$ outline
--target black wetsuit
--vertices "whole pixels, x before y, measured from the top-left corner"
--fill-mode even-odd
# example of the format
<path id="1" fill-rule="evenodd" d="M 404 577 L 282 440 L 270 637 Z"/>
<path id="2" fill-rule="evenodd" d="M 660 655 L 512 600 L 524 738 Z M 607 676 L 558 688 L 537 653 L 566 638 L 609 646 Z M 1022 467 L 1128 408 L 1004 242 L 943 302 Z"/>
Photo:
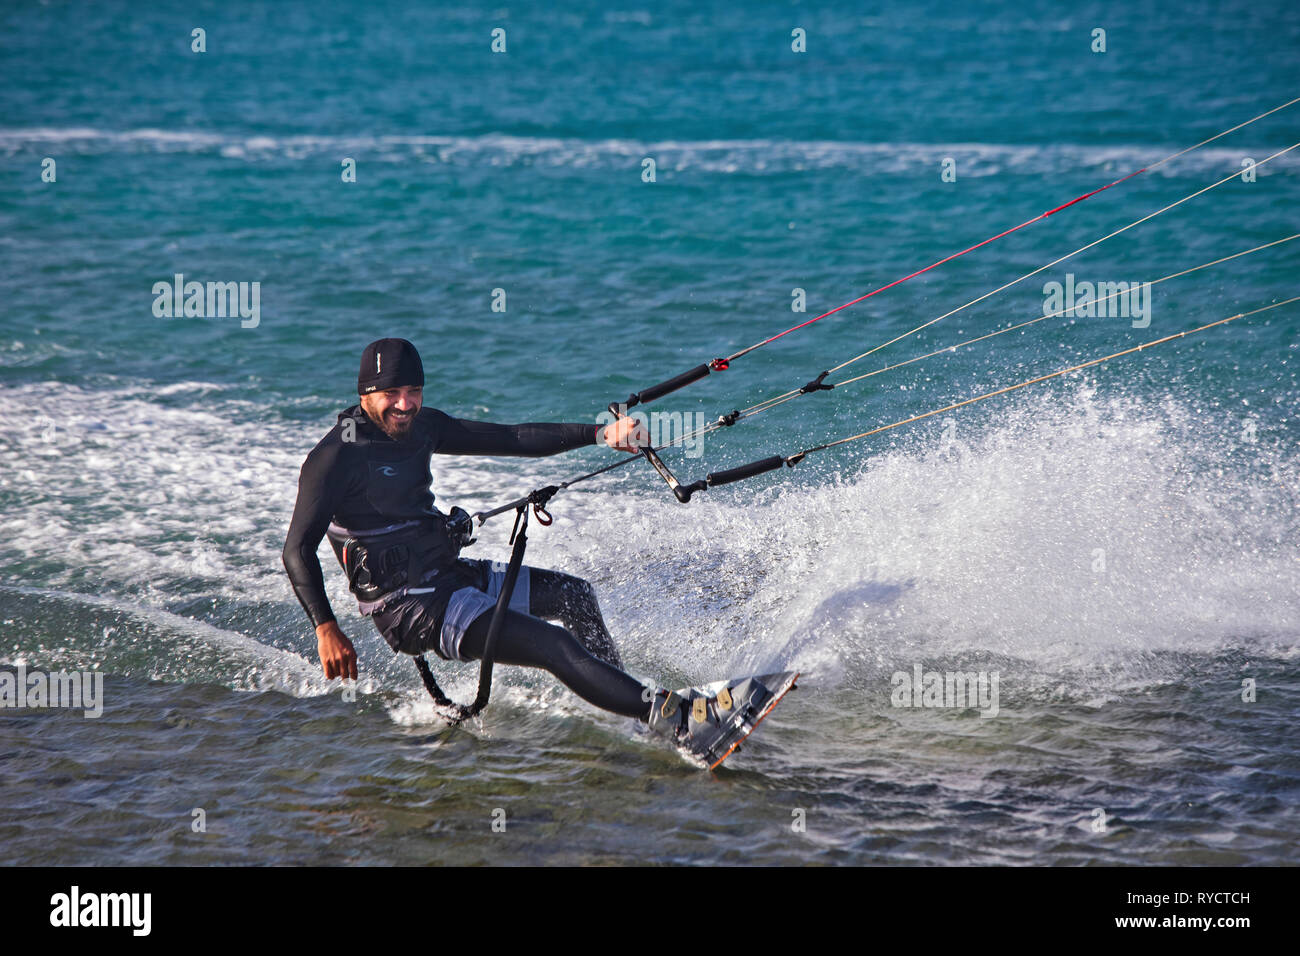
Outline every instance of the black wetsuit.
<path id="1" fill-rule="evenodd" d="M 334 620 L 316 551 L 326 532 L 360 602 L 394 650 L 418 655 L 429 649 L 446 658 L 439 636 L 449 600 L 460 588 L 485 589 L 490 573 L 488 562 L 461 560 L 444 515 L 434 507 L 430 455 L 439 454 L 545 456 L 596 443 L 599 429 L 593 424 L 537 423 L 506 425 L 457 419 L 433 408 L 422 408 L 401 441 L 386 435 L 356 405 L 339 414 L 337 424 L 310 453 L 300 472 L 298 496 L 283 553 L 283 561 L 297 597 L 315 626 Z M 642 685 L 617 668 L 618 658 L 588 582 L 562 573 L 529 568 L 528 613 L 508 611 L 494 657 L 501 663 L 545 668 L 589 702 L 623 715 L 645 718 L 648 708 Z M 403 585 L 377 598 L 360 587 L 348 543 L 382 541 L 387 528 L 404 537 L 394 582 Z M 456 657 L 480 659 L 490 615 L 475 616 L 472 604 L 464 614 L 466 625 L 457 635 Z M 562 620 L 569 629 L 545 622 L 542 617 Z"/>

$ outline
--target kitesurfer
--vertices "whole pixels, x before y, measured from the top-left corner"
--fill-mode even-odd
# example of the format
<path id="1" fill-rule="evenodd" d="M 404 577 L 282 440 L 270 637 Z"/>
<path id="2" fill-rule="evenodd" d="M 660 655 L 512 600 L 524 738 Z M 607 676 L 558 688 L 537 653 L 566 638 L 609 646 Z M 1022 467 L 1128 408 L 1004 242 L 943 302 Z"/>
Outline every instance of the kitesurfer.
<path id="1" fill-rule="evenodd" d="M 628 417 L 603 426 L 580 423 L 498 424 L 460 419 L 423 405 L 424 370 L 416 348 L 406 339 L 384 338 L 365 346 L 357 383 L 360 402 L 339 413 L 335 427 L 313 448 L 301 470 L 297 499 L 282 557 L 295 593 L 315 628 L 320 659 L 327 678 L 357 678 L 356 650 L 340 628 L 326 595 L 316 548 L 328 536 L 363 615 L 370 616 L 392 650 L 417 656 L 429 650 L 447 660 L 481 660 L 491 616 L 504 579 L 504 565 L 458 557 L 469 536 L 470 521 L 459 508 L 446 515 L 433 506 L 431 454 L 545 456 L 599 443 L 632 452 L 648 440 L 644 426 Z M 590 583 L 564 573 L 525 566 L 520 571 L 493 655 L 497 663 L 545 669 L 585 700 L 603 709 L 641 720 L 701 757 L 715 752 L 743 723 L 732 716 L 732 696 L 719 714 L 716 697 L 696 689 L 654 692 L 623 671 Z M 771 697 L 760 684 L 752 691 L 755 707 Z M 700 697 L 713 706 L 679 707 Z"/>

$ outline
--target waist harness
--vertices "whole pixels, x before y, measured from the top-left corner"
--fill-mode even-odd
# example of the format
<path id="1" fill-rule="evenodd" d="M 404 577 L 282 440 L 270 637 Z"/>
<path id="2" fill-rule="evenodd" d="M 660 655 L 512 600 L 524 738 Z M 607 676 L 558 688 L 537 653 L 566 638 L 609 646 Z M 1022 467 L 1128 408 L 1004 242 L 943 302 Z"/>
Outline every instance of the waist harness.
<path id="1" fill-rule="evenodd" d="M 332 522 L 327 530 L 327 535 L 349 582 L 349 588 L 358 601 L 360 613 L 369 615 L 452 565 L 463 547 L 470 543 L 469 522 L 459 519 L 464 512 L 457 507 L 449 518 L 440 514 L 372 529 L 350 530 Z"/>

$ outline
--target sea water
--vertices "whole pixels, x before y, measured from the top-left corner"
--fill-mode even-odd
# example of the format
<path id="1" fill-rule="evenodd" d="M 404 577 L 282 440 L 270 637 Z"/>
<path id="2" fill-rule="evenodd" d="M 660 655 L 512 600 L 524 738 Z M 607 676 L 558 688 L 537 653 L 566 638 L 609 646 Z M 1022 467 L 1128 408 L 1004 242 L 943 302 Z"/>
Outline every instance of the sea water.
<path id="1" fill-rule="evenodd" d="M 1291 99 L 1300 91 L 1300 9 L 1284 4 L 999 5 L 569 4 L 548 7 L 292 1 L 273 5 L 11 5 L 0 12 L 0 510 L 0 670 L 103 675 L 102 708 L 0 708 L 0 838 L 16 863 L 1284 863 L 1296 860 L 1300 623 L 1298 310 L 1293 304 L 866 439 L 680 505 L 643 461 L 576 486 L 553 499 L 554 526 L 531 528 L 528 562 L 589 578 L 631 673 L 671 687 L 789 667 L 805 676 L 738 755 L 712 775 L 538 673 L 499 666 L 491 707 L 467 729 L 440 722 L 415 672 L 358 615 L 327 549 L 321 549 L 329 596 L 360 657 L 357 687 L 328 682 L 279 560 L 302 459 L 352 401 L 359 351 L 377 336 L 409 337 L 425 356 L 425 404 L 471 420 L 589 422 L 630 393 L 758 341 Z M 1152 287 L 1146 324 L 1120 311 L 1062 317 L 775 408 L 664 457 L 683 479 L 844 437 L 1295 295 L 1300 255 L 1292 243 Z M 757 404 L 1300 140 L 1295 106 L 785 338 L 646 408 L 667 429 Z M 1289 153 L 828 377 L 835 382 L 1044 314 L 1050 283 L 1143 282 L 1297 232 L 1300 162 Z M 610 462 L 617 453 L 591 448 L 548 459 L 434 459 L 437 504 L 479 511 Z M 259 294 L 257 311 L 155 308 L 176 276 Z M 945 695 L 949 675 L 996 676 L 996 709 Z M 486 523 L 468 556 L 505 558 L 509 516 Z M 477 665 L 435 663 L 453 697 L 473 697 Z"/>

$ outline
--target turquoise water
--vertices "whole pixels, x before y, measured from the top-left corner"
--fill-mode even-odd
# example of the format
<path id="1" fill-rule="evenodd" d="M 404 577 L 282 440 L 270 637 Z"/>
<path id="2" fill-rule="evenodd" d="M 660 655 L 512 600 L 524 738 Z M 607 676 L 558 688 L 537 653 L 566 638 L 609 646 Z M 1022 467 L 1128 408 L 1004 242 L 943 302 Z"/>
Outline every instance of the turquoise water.
<path id="1" fill-rule="evenodd" d="M 538 675 L 503 667 L 482 725 L 453 731 L 438 723 L 409 661 L 395 659 L 326 563 L 331 598 L 362 659 L 355 703 L 321 678 L 312 634 L 278 563 L 302 459 L 352 397 L 360 348 L 383 334 L 412 338 L 426 359 L 426 403 L 471 419 L 593 421 L 608 402 L 775 333 L 1300 95 L 1300 10 L 1284 5 L 915 4 L 868 11 L 792 4 L 516 7 L 291 2 L 264 6 L 53 4 L 0 10 L 0 451 L 0 502 L 8 534 L 0 563 L 0 666 L 103 671 L 105 715 L 0 711 L 0 829 L 17 862 L 808 862 L 1280 863 L 1295 858 L 1300 601 L 1297 506 L 1298 306 L 1284 306 L 1069 377 L 918 422 L 679 506 L 645 465 L 623 468 L 554 499 L 555 526 L 532 533 L 529 560 L 590 578 L 631 672 L 677 685 L 786 666 L 805 671 L 798 690 L 726 768 L 709 776 Z M 1153 287 L 1149 328 L 1123 317 L 1055 319 L 764 413 L 706 439 L 699 456 L 669 455 L 684 478 L 821 443 L 1294 296 L 1300 245 L 1289 243 Z M 650 407 L 691 421 L 756 404 L 1300 140 L 1300 103 L 782 340 Z M 910 358 L 1042 314 L 1047 281 L 1146 281 L 1297 233 L 1298 149 L 901 341 L 829 380 Z M 610 461 L 592 448 L 552 460 L 436 460 L 438 503 L 479 510 Z M 1000 672 L 1000 715 L 893 707 L 892 675 L 923 669 Z M 260 284 L 260 318 L 156 318 L 153 287 L 174 277 Z M 487 524 L 472 555 L 504 558 L 508 526 Z M 476 669 L 442 665 L 453 696 L 472 697 Z M 189 51 L 193 28 L 206 29 L 207 53 Z M 1089 51 L 1093 28 L 1107 30 L 1107 52 Z M 208 833 L 190 829 L 193 808 L 207 809 Z M 807 31 L 807 54 L 790 52 L 794 28 Z"/>

